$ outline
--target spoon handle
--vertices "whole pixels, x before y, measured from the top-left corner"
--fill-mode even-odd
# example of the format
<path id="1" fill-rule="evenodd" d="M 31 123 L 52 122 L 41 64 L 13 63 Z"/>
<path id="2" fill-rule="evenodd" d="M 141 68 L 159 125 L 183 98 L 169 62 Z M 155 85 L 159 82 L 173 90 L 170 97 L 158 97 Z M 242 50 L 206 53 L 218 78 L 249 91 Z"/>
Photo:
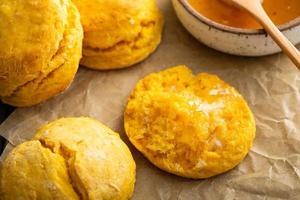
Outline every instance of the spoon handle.
<path id="1" fill-rule="evenodd" d="M 300 71 L 300 53 L 296 47 L 285 37 L 275 25 L 266 13 L 264 9 L 260 3 L 256 3 L 249 6 L 243 8 L 249 11 L 261 24 L 267 32 L 281 48 L 297 67 Z"/>

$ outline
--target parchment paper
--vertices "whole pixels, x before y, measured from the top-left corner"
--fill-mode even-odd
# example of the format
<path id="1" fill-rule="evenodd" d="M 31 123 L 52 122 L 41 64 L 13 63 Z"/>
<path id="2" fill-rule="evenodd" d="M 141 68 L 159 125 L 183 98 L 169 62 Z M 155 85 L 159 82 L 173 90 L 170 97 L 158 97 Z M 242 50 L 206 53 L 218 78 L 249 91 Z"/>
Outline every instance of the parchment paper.
<path id="1" fill-rule="evenodd" d="M 12 143 L 6 149 L 5 154 L 11 149 L 12 145 L 16 145 L 23 141 L 31 138 L 39 126 L 57 118 L 71 116 L 89 116 L 98 119 L 119 133 L 131 149 L 137 165 L 137 180 L 133 200 L 184 200 L 223 199 L 227 200 L 240 199 L 244 200 L 253 199 L 259 200 L 264 199 L 285 199 L 300 200 L 300 194 L 300 74 L 291 62 L 282 54 L 260 58 L 243 58 L 223 54 L 208 48 L 198 42 L 184 30 L 174 13 L 170 1 L 162 0 L 158 2 L 165 15 L 166 23 L 163 40 L 158 50 L 146 61 L 130 68 L 122 70 L 102 72 L 81 68 L 69 90 L 45 103 L 34 107 L 16 110 L 0 128 L 0 133 Z M 202 72 L 207 72 L 216 74 L 239 90 L 247 100 L 255 115 L 257 122 L 257 135 L 254 145 L 246 159 L 236 168 L 220 176 L 204 180 L 190 180 L 171 175 L 156 168 L 134 149 L 125 136 L 123 126 L 123 113 L 129 94 L 138 80 L 149 73 L 180 64 L 185 64 L 192 68 L 195 73 Z"/>

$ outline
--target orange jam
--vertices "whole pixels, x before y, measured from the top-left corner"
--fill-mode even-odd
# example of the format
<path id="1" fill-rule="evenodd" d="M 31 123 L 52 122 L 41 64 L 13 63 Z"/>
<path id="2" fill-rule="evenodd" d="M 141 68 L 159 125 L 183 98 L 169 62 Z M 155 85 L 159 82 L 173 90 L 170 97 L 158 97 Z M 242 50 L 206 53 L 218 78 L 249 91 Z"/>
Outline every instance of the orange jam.
<path id="1" fill-rule="evenodd" d="M 187 0 L 193 8 L 206 17 L 212 20 L 221 24 L 233 27 L 248 29 L 258 29 L 262 27 L 245 11 L 229 6 L 225 3 L 220 0 Z M 281 25 L 294 19 L 300 16 L 300 0 L 264 0 L 263 6 L 269 16 L 276 25 Z"/>

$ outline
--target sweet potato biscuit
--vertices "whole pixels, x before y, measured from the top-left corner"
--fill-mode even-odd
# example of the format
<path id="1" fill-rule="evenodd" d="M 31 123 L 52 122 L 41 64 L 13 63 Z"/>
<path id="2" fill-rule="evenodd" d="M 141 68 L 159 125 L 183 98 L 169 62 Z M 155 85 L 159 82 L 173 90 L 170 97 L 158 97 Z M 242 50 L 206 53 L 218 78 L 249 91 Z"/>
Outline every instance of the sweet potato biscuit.
<path id="1" fill-rule="evenodd" d="M 42 0 L 44 1 L 28 0 L 21 1 L 13 0 L 0 0 L 0 97 L 3 102 L 16 106 L 30 106 L 44 101 L 66 89 L 72 81 L 77 70 L 81 56 L 83 32 L 80 22 L 80 16 L 78 11 L 71 1 L 65 0 Z"/>
<path id="2" fill-rule="evenodd" d="M 18 196 L 25 200 L 40 199 L 46 200 L 55 199 L 63 199 L 70 200 L 74 199 L 93 200 L 125 200 L 130 198 L 133 192 L 135 180 L 135 163 L 129 150 L 125 143 L 120 139 L 119 135 L 97 121 L 89 118 L 63 118 L 48 124 L 39 129 L 33 139 L 17 146 L 5 159 L 2 166 L 0 176 L 0 189 L 1 199 L 6 200 L 16 200 Z"/>
<path id="3" fill-rule="evenodd" d="M 122 68 L 130 66 L 143 60 L 151 54 L 156 48 L 160 42 L 163 23 L 163 18 L 156 4 L 156 0 L 73 0 L 73 1 L 80 11 L 81 16 L 81 20 L 84 30 L 83 57 L 80 64 L 90 68 L 103 70 L 108 69 Z"/>
<path id="4" fill-rule="evenodd" d="M 195 76 L 186 66 L 179 66 L 157 73 L 151 74 L 138 82 L 130 97 L 125 111 L 124 122 L 126 132 L 130 140 L 136 148 L 156 166 L 166 171 L 180 176 L 198 179 L 210 177 L 222 173 L 231 169 L 243 160 L 252 145 L 255 135 L 255 120 L 247 104 L 243 98 L 235 89 L 224 82 L 216 76 L 202 73 Z"/>

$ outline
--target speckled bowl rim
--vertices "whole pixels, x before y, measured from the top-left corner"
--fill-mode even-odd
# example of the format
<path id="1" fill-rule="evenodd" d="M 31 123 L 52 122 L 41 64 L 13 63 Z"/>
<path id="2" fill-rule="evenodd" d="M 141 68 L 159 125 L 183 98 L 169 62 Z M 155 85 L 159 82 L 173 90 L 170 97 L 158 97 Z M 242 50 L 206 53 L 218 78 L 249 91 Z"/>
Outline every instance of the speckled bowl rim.
<path id="1" fill-rule="evenodd" d="M 177 0 L 188 12 L 198 20 L 210 27 L 212 27 L 218 30 L 225 32 L 241 35 L 266 35 L 266 32 L 262 29 L 253 30 L 249 29 L 236 28 L 220 24 L 214 21 L 209 19 L 206 17 L 202 15 L 197 11 L 189 4 L 188 0 Z M 291 29 L 295 27 L 300 26 L 300 15 L 299 17 L 280 26 L 279 27 L 280 31 L 285 31 Z"/>

